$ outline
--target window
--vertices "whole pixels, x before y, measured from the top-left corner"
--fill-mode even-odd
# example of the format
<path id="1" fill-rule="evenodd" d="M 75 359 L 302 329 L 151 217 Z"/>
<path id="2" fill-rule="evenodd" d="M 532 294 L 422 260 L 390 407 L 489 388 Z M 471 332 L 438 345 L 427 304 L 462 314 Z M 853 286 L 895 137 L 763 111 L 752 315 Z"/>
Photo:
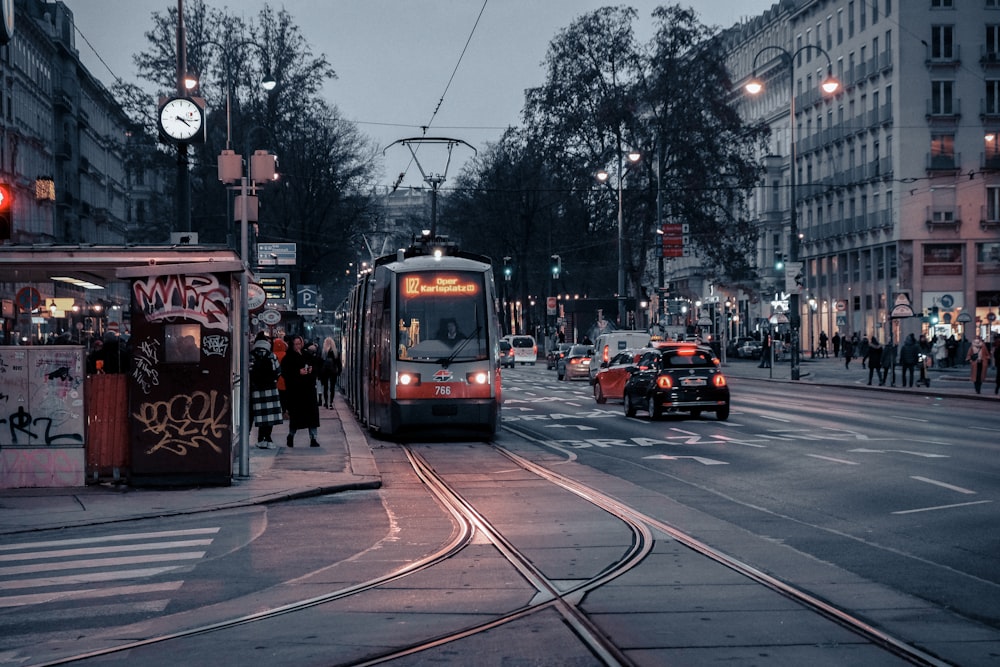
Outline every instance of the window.
<path id="1" fill-rule="evenodd" d="M 985 113 L 991 115 L 1000 114 L 1000 80 L 986 80 Z"/>
<path id="2" fill-rule="evenodd" d="M 953 8 L 953 0 L 931 0 L 931 8 Z"/>
<path id="3" fill-rule="evenodd" d="M 987 187 L 986 192 L 987 199 L 986 208 L 986 220 L 993 222 L 1000 221 L 1000 187 L 992 186 L 994 187 Z"/>
<path id="4" fill-rule="evenodd" d="M 923 249 L 923 276 L 962 275 L 962 246 L 958 244 L 924 244 Z"/>
<path id="5" fill-rule="evenodd" d="M 1000 25 L 987 25 L 985 29 L 986 30 L 985 41 L 985 60 L 995 62 L 998 60 L 998 52 L 1000 52 Z"/>
<path id="6" fill-rule="evenodd" d="M 935 115 L 951 115 L 955 112 L 953 97 L 954 82 L 950 81 L 932 81 L 932 90 L 931 113 Z"/>
<path id="7" fill-rule="evenodd" d="M 932 60 L 949 60 L 953 59 L 954 31 L 954 26 L 950 25 L 939 25 L 932 26 L 931 53 Z"/>
<path id="8" fill-rule="evenodd" d="M 931 136 L 931 168 L 954 168 L 955 161 L 954 144 L 954 134 L 940 134 Z"/>
<path id="9" fill-rule="evenodd" d="M 1000 274 L 1000 243 L 990 242 L 984 243 L 977 243 L 977 273 L 982 274 Z"/>

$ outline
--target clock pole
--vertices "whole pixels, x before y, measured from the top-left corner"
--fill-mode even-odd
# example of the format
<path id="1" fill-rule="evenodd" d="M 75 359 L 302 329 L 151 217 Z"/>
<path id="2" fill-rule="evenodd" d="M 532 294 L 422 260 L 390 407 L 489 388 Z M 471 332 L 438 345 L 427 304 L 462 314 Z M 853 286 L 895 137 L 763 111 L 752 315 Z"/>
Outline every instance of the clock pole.
<path id="1" fill-rule="evenodd" d="M 177 146 L 177 232 L 191 232 L 190 177 L 188 166 L 188 143 L 178 141 Z M 183 0 L 178 0 L 178 15 L 176 41 L 177 61 L 177 70 L 176 83 L 178 96 L 184 96 L 187 92 L 185 88 L 186 64 L 186 48 L 185 31 L 183 17 Z"/>

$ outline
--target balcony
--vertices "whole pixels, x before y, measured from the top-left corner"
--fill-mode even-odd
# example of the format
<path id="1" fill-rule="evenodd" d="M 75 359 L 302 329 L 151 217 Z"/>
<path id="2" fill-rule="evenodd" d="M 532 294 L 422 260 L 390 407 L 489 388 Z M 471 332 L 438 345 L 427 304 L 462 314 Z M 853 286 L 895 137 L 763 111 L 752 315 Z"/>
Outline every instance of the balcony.
<path id="1" fill-rule="evenodd" d="M 996 171 L 1000 170 L 1000 153 L 993 152 L 989 153 L 980 153 L 980 161 L 981 169 L 984 170 Z"/>
<path id="2" fill-rule="evenodd" d="M 929 230 L 932 232 L 938 229 L 951 229 L 957 233 L 961 223 L 961 206 L 946 207 L 934 206 L 928 206 L 926 209 L 926 224 Z"/>
<path id="3" fill-rule="evenodd" d="M 980 59 L 979 61 L 981 66 L 984 70 L 993 72 L 1000 71 L 1000 53 L 996 50 L 988 50 L 987 45 L 982 45 L 981 48 Z"/>
<path id="4" fill-rule="evenodd" d="M 994 211 L 991 212 L 987 206 L 981 206 L 980 221 L 980 226 L 983 231 L 994 231 L 1000 229 L 1000 212 Z"/>
<path id="5" fill-rule="evenodd" d="M 929 123 L 936 125 L 946 124 L 948 125 L 957 124 L 961 116 L 961 99 L 954 99 L 940 101 L 936 104 L 931 100 L 927 100 L 926 117 Z"/>
<path id="6" fill-rule="evenodd" d="M 958 69 L 961 64 L 961 58 L 960 54 L 961 44 L 955 44 L 950 48 L 950 53 L 946 52 L 942 52 L 934 53 L 931 46 L 927 44 L 927 53 L 925 61 L 925 65 L 931 70 L 954 69 Z"/>
<path id="7" fill-rule="evenodd" d="M 927 153 L 927 158 L 926 171 L 931 172 L 937 172 L 941 174 L 948 173 L 958 173 L 961 163 L 961 155 L 956 153 L 948 154 Z"/>

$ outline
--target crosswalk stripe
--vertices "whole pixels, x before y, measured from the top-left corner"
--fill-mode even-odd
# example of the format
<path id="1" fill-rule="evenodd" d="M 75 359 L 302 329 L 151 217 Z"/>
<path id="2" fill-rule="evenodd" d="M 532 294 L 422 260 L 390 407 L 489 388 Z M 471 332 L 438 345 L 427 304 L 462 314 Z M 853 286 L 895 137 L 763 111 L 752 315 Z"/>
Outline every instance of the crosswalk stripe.
<path id="1" fill-rule="evenodd" d="M 193 529 L 151 532 L 116 534 L 82 538 L 0 545 L 0 552 L 20 551 L 53 547 L 92 544 L 96 543 L 105 544 L 116 541 L 128 541 L 214 534 L 219 532 L 220 527 L 210 527 Z"/>
<path id="2" fill-rule="evenodd" d="M 198 540 L 179 540 L 168 542 L 158 542 L 123 545 L 114 545 L 61 550 L 50 550 L 12 554 L 0 555 L 0 563 L 39 559 L 46 559 L 109 553 L 136 552 L 146 550 L 158 550 L 180 548 L 188 548 L 198 546 L 210 546 L 213 539 L 200 539 Z"/>
<path id="3" fill-rule="evenodd" d="M 78 569 L 103 568 L 170 561 L 199 559 L 205 555 L 206 551 L 197 551 L 195 552 L 183 552 L 160 554 L 152 554 L 114 558 L 88 559 L 5 567 L 0 568 L 0 576 L 31 574 L 42 572 Z M 5 582 L 0 582 L 0 591 L 4 588 Z"/>
<path id="4" fill-rule="evenodd" d="M 14 580 L 0 583 L 0 590 L 14 590 L 37 587 L 82 584 L 157 576 L 180 568 L 182 566 L 167 566 L 169 567 L 146 568 L 131 570 L 119 570 L 111 572 L 99 572 L 32 579 Z"/>
<path id="5" fill-rule="evenodd" d="M 122 597 L 132 595 L 141 595 L 151 593 L 160 593 L 178 590 L 183 584 L 182 579 L 163 583 L 127 586 L 117 586 L 99 589 L 59 590 L 40 593 L 5 596 L 0 596 L 0 608 L 25 606 L 56 602 L 113 597 Z"/>

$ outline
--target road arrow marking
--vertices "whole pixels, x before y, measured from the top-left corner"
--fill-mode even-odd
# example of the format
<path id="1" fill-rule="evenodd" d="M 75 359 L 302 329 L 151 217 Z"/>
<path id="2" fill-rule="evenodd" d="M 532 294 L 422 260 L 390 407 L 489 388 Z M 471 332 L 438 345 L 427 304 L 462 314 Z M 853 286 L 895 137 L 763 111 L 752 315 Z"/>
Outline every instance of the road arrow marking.
<path id="1" fill-rule="evenodd" d="M 574 424 L 547 424 L 544 428 L 575 428 L 582 431 L 588 431 L 597 430 L 597 428 L 584 425 Z"/>
<path id="2" fill-rule="evenodd" d="M 867 453 L 902 453 L 925 458 L 951 458 L 947 455 L 921 452 L 916 452 L 905 450 L 883 450 L 858 448 L 856 449 L 849 450 L 850 452 Z"/>
<path id="3" fill-rule="evenodd" d="M 678 456 L 664 455 L 656 455 L 645 457 L 643 458 L 648 459 L 671 460 L 691 459 L 705 465 L 728 465 L 728 462 L 725 462 L 697 456 Z"/>

